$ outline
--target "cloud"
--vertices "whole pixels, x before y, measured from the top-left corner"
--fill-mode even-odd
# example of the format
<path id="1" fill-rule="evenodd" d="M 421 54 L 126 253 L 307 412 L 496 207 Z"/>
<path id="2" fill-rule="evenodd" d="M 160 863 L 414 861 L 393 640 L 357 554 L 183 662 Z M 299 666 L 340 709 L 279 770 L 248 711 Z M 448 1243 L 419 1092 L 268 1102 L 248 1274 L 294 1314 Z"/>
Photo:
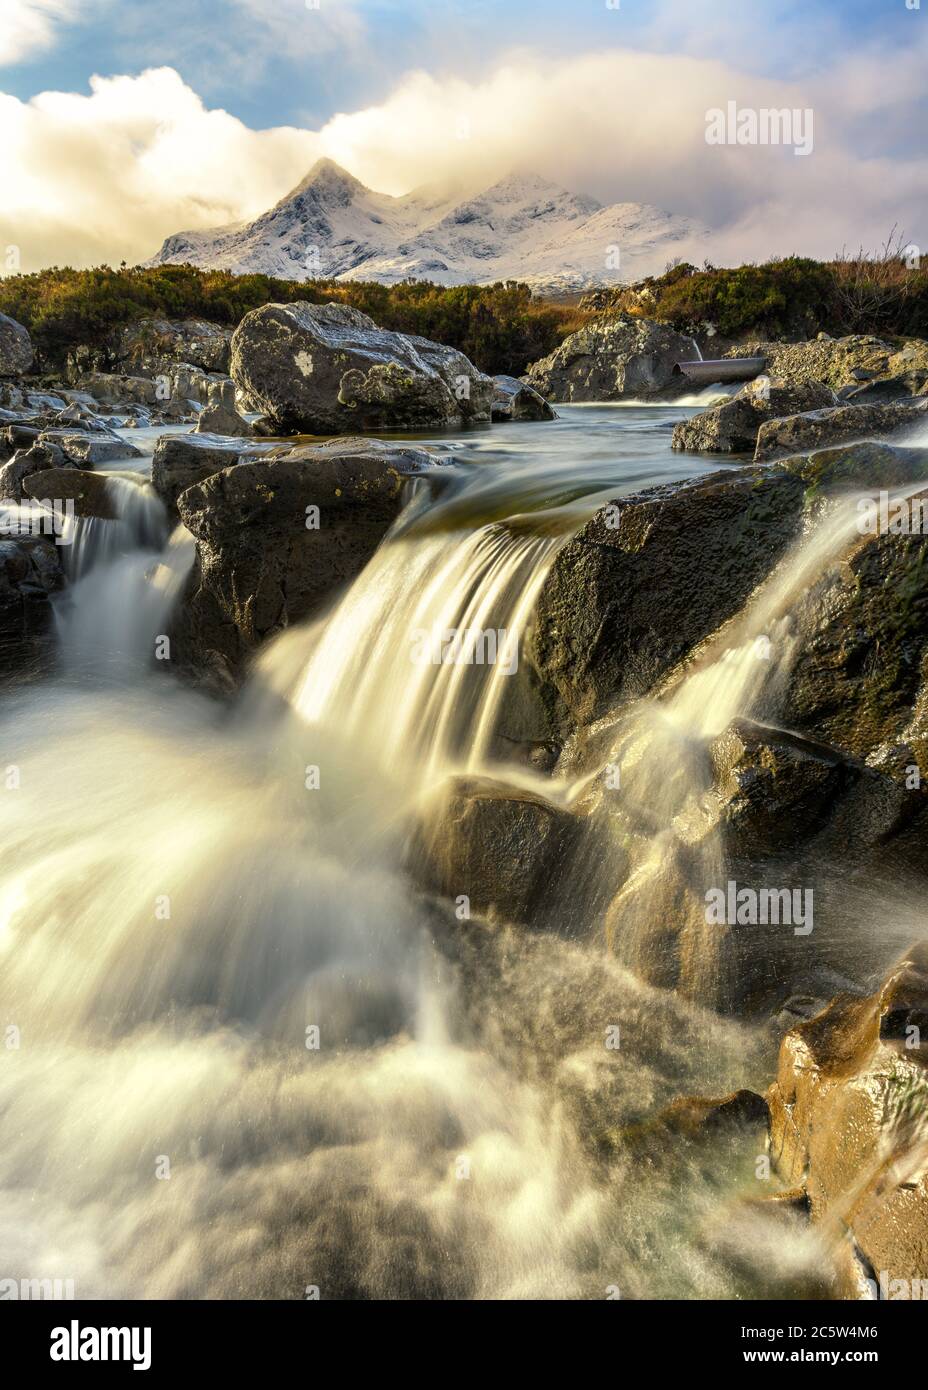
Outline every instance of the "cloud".
<path id="1" fill-rule="evenodd" d="M 24 266 L 146 259 L 170 233 L 254 217 L 290 189 L 319 155 L 328 155 L 375 188 L 395 194 L 429 181 L 479 186 L 513 168 L 532 168 L 573 190 L 591 192 L 604 201 L 644 201 L 701 219 L 718 232 L 711 256 L 721 262 L 801 252 L 828 256 L 843 245 L 878 245 L 895 223 L 914 241 L 928 243 L 928 162 L 915 119 L 928 43 L 921 38 L 897 59 L 892 83 L 886 80 L 885 53 L 862 49 L 807 81 L 775 82 L 705 56 L 613 50 L 548 60 L 529 50 L 509 52 L 480 80 L 420 71 L 403 76 L 385 100 L 364 110 L 337 114 L 317 132 L 284 127 L 256 132 L 223 110 L 210 110 L 172 68 L 153 69 L 137 77 L 93 78 L 89 95 L 45 93 L 26 103 L 0 96 L 4 141 L 0 149 L 0 243 L 20 245 Z M 740 107 L 811 108 L 814 113 L 814 152 L 801 160 L 782 147 L 706 145 L 706 111 L 733 99 Z"/>
<path id="2" fill-rule="evenodd" d="M 79 7 L 79 0 L 2 0 L 2 21 L 0 25 L 0 66 L 10 65 L 52 45 L 55 39 L 56 23 L 76 17 Z"/>
<path id="3" fill-rule="evenodd" d="M 310 133 L 286 127 L 256 133 L 223 110 L 209 110 L 173 69 L 152 69 L 136 77 L 92 78 L 90 95 L 45 93 L 26 103 L 0 94 L 0 123 L 5 135 L 0 147 L 0 246 L 18 246 L 24 270 L 52 263 L 81 265 L 147 258 L 171 231 L 224 223 L 257 215 L 300 179 L 318 154 L 318 139 Z"/>

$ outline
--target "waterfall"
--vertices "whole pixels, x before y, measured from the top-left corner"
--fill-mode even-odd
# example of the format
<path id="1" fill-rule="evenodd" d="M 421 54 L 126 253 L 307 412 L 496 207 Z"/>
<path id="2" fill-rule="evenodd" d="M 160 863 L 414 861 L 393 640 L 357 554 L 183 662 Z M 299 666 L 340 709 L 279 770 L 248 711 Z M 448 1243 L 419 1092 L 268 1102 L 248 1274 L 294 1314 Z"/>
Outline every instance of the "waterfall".
<path id="1" fill-rule="evenodd" d="M 749 1177 L 754 1155 L 726 1139 L 698 1171 L 672 1155 L 641 1168 L 622 1135 L 678 1095 L 764 1084 L 767 1037 L 634 979 L 620 962 L 578 943 L 460 923 L 414 891 L 401 869 L 409 811 L 419 792 L 454 768 L 481 771 L 492 763 L 493 733 L 523 661 L 526 624 L 557 549 L 619 477 L 628 489 L 654 479 L 655 434 L 631 424 L 619 447 L 598 421 L 590 434 L 592 484 L 578 485 L 576 441 L 546 476 L 538 459 L 473 467 L 458 491 L 427 508 L 420 496 L 332 611 L 283 635 L 263 657 L 239 704 L 230 711 L 170 680 L 151 658 L 194 558 L 190 536 L 169 530 L 149 490 L 124 478 L 112 494 L 117 520 L 76 526 L 72 589 L 56 605 L 63 670 L 55 679 L 8 695 L 0 709 L 0 740 L 22 777 L 0 800 L 0 935 L 4 1020 L 23 1040 L 0 1067 L 0 1189 L 4 1197 L 5 1273 L 71 1276 L 80 1296 L 305 1298 L 384 1297 L 600 1297 L 615 1284 L 629 1297 L 750 1297 L 800 1281 L 822 1261 L 814 1236 L 772 1237 L 758 1216 L 748 1254 L 707 1236 L 727 1194 Z M 679 747 L 696 748 L 710 726 L 688 710 L 697 671 L 650 714 L 666 727 L 671 770 Z M 643 765 L 629 792 L 666 830 L 678 795 L 665 768 Z M 750 698 L 737 659 L 720 681 L 727 710 Z M 621 1032 L 621 1051 L 603 1046 L 609 1028 Z M 546 488 L 557 514 L 540 511 Z"/>
<path id="2" fill-rule="evenodd" d="M 193 538 L 180 526 L 171 534 L 163 504 L 146 482 L 121 476 L 107 477 L 106 492 L 116 518 L 76 517 L 69 521 L 62 549 L 71 584 L 56 600 L 55 616 L 64 671 L 124 680 L 143 671 L 155 656 L 155 641 L 163 632 L 195 558 Z"/>

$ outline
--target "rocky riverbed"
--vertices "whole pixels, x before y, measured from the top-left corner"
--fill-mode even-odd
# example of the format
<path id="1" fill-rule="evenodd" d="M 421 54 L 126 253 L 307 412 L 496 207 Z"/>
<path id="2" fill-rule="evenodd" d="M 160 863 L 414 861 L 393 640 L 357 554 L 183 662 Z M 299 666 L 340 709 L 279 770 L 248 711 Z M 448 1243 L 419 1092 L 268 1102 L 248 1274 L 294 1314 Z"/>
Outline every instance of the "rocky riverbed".
<path id="1" fill-rule="evenodd" d="M 256 309 L 232 335 L 208 324 L 148 321 L 122 333 L 105 352 L 72 351 L 66 380 L 36 375 L 27 331 L 0 315 L 0 651 L 2 722 L 17 790 L 5 799 L 6 928 L 30 946 L 8 957 L 7 1011 L 29 1045 L 0 1092 L 12 1125 L 0 1176 L 23 1220 L 21 1259 L 36 1260 L 57 1229 L 90 1294 L 299 1297 L 308 1283 L 333 1296 L 565 1296 L 861 1298 L 928 1278 L 928 970 L 923 904 L 928 827 L 928 344 L 861 338 L 725 348 L 765 362 L 760 377 L 697 395 L 679 370 L 699 349 L 662 325 L 622 313 L 595 320 L 519 379 L 488 377 L 452 348 L 390 332 L 342 305 Z M 168 1156 L 184 1179 L 154 1196 L 147 1167 Z M 69 1170 L 76 1135 L 93 1159 Z M 157 1106 L 137 1099 L 159 1076 Z"/>

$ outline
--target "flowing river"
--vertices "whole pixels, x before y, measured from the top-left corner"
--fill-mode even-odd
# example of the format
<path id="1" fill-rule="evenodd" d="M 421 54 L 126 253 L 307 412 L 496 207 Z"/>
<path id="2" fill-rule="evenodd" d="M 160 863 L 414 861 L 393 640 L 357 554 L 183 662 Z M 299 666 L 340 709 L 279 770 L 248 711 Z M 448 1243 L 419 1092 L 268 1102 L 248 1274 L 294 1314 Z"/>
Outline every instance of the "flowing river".
<path id="1" fill-rule="evenodd" d="M 725 1139 L 698 1154 L 682 1145 L 645 1161 L 620 1137 L 677 1096 L 767 1084 L 777 1051 L 771 1035 L 644 984 L 591 939 L 464 926 L 458 949 L 444 950 L 435 907 L 416 892 L 402 866 L 411 818 L 424 793 L 452 772 L 492 767 L 505 667 L 410 662 L 409 632 L 472 627 L 520 632 L 557 549 L 606 498 L 707 471 L 707 462 L 670 452 L 670 428 L 706 399 L 672 407 L 562 407 L 554 424 L 514 424 L 431 442 L 456 459 L 438 495 L 419 487 L 389 539 L 331 612 L 270 644 L 237 701 L 226 707 L 179 685 L 151 655 L 194 560 L 191 538 L 168 530 L 135 460 L 117 473 L 119 521 L 81 522 L 67 559 L 72 585 L 56 604 L 60 662 L 54 679 L 5 695 L 0 710 L 7 789 L 0 799 L 0 1001 L 7 1042 L 0 1069 L 0 1277 L 71 1279 L 77 1297 L 218 1298 L 745 1298 L 801 1290 L 822 1263 L 814 1237 L 797 1226 L 788 1236 L 757 1209 L 756 1146 Z M 706 720 L 706 689 L 725 688 L 725 720 L 756 697 L 736 648 L 721 679 L 711 664 L 673 696 L 659 738 Z M 568 800 L 584 793 L 582 775 L 551 779 L 546 794 Z M 770 630 L 773 603 L 745 631 Z M 608 853 L 594 871 L 608 878 Z"/>

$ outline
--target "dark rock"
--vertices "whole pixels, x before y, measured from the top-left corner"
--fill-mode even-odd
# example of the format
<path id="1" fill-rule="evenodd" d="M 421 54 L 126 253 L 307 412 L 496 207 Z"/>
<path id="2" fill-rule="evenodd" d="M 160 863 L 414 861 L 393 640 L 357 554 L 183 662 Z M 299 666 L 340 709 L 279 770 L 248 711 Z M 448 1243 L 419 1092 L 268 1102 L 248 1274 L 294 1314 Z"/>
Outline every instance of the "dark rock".
<path id="1" fill-rule="evenodd" d="M 109 480 L 106 476 L 73 468 L 59 468 L 32 474 L 23 481 L 23 495 L 37 501 L 72 502 L 75 516 L 116 520 L 118 515 L 108 486 Z"/>
<path id="2" fill-rule="evenodd" d="M 803 499 L 802 481 L 779 471 L 760 475 L 748 470 L 712 474 L 703 479 L 656 488 L 607 504 L 560 552 L 542 588 L 537 607 L 529 655 L 543 685 L 554 691 L 574 723 L 589 723 L 624 700 L 644 694 L 700 642 L 737 611 L 799 531 Z"/>
<path id="3" fill-rule="evenodd" d="M 244 394 L 246 404 L 266 417 L 268 426 L 279 433 L 329 434 L 384 429 L 421 429 L 490 420 L 493 383 L 456 350 L 424 339 L 383 330 L 361 312 L 340 304 L 315 305 L 298 303 L 289 305 L 266 305 L 245 315 L 232 340 L 232 378 Z"/>
<path id="4" fill-rule="evenodd" d="M 44 536 L 0 538 L 0 670 L 5 678 L 25 679 L 46 673 L 52 661 L 53 649 L 50 634 L 52 623 L 51 597 L 64 583 L 59 550 L 52 538 Z"/>
<path id="5" fill-rule="evenodd" d="M 544 905 L 552 899 L 580 826 L 577 817 L 535 794 L 485 778 L 453 778 L 427 803 L 409 852 L 409 866 L 415 878 L 424 889 L 455 900 L 466 896 L 470 911 L 537 929 L 548 924 Z"/>
<path id="6" fill-rule="evenodd" d="M 421 448 L 388 444 L 374 440 L 351 439 L 297 449 L 280 458 L 241 462 L 187 488 L 178 497 L 179 516 L 197 540 L 197 561 L 188 594 L 178 618 L 178 638 L 189 661 L 199 654 L 217 651 L 236 672 L 263 640 L 314 613 L 362 570 L 402 508 L 406 480 L 426 474 L 439 460 Z M 318 526 L 310 525 L 312 508 L 318 508 Z"/>
<path id="7" fill-rule="evenodd" d="M 928 477 L 928 447 L 905 447 L 870 441 L 815 450 L 811 453 L 784 458 L 777 465 L 799 477 L 813 489 L 833 489 L 858 486 L 878 488 L 891 488 L 914 483 Z"/>

